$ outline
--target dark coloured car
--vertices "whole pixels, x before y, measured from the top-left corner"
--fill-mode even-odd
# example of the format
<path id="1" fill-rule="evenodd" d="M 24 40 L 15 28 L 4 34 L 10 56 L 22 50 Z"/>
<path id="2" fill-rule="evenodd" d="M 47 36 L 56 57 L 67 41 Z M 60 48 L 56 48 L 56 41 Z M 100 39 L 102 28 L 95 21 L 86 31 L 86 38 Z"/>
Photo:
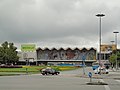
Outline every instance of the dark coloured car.
<path id="1" fill-rule="evenodd" d="M 51 74 L 52 75 L 56 75 L 60 74 L 60 72 L 54 69 L 42 69 L 41 72 L 42 75 L 47 75 Z"/>

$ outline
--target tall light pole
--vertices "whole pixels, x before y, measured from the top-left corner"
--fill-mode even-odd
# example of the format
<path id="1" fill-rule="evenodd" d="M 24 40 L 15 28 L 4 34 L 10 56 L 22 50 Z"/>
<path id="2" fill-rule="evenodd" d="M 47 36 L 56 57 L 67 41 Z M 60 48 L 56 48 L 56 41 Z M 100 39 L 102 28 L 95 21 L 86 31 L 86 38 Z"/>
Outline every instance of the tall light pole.
<path id="1" fill-rule="evenodd" d="M 113 46 L 115 41 L 112 40 L 111 42 L 110 40 L 112 49 L 111 50 L 113 56 Z M 112 62 L 112 70 L 114 66 Z"/>
<path id="2" fill-rule="evenodd" d="M 115 41 L 111 40 L 113 41 L 109 41 L 111 42 L 111 50 L 113 53 L 113 46 Z"/>
<path id="3" fill-rule="evenodd" d="M 98 17 L 99 17 L 99 64 L 101 67 L 101 39 L 102 35 L 101 34 L 102 26 L 101 22 L 103 21 L 100 19 L 106 15 L 100 13 L 100 14 L 95 15 Z M 100 72 L 101 74 L 101 71 Z"/>
<path id="4" fill-rule="evenodd" d="M 116 34 L 115 35 L 115 39 L 116 49 L 116 72 L 118 68 L 117 61 L 117 34 L 120 33 L 116 31 L 112 33 Z"/>

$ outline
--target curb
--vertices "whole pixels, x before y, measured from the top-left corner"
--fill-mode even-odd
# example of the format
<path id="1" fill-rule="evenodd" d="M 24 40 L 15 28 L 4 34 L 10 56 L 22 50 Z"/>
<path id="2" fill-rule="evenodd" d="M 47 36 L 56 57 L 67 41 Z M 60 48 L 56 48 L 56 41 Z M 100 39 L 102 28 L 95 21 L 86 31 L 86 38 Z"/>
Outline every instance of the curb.
<path id="1" fill-rule="evenodd" d="M 107 83 L 101 82 L 88 82 L 85 84 L 90 85 L 109 85 Z"/>

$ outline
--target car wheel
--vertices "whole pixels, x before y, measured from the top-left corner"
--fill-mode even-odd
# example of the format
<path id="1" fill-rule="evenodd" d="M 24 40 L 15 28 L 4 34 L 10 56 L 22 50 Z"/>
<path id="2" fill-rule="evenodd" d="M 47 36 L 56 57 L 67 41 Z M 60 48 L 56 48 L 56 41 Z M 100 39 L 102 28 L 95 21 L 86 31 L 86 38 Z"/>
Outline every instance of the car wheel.
<path id="1" fill-rule="evenodd" d="M 108 72 L 105 73 L 108 74 Z"/>

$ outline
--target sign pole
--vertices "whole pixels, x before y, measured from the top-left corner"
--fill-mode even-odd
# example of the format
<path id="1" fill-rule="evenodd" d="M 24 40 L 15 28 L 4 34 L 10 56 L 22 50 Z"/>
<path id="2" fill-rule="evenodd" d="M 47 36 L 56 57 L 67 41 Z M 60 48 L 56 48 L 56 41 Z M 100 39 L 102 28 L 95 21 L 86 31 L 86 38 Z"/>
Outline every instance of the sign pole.
<path id="1" fill-rule="evenodd" d="M 85 56 L 82 57 L 83 65 L 82 64 L 83 67 L 83 75 L 85 75 Z"/>
<path id="2" fill-rule="evenodd" d="M 85 62 L 83 60 L 83 75 L 85 75 Z"/>
<path id="3" fill-rule="evenodd" d="M 90 82 L 92 82 L 92 73 L 90 72 L 89 71 L 88 75 L 90 79 Z"/>

